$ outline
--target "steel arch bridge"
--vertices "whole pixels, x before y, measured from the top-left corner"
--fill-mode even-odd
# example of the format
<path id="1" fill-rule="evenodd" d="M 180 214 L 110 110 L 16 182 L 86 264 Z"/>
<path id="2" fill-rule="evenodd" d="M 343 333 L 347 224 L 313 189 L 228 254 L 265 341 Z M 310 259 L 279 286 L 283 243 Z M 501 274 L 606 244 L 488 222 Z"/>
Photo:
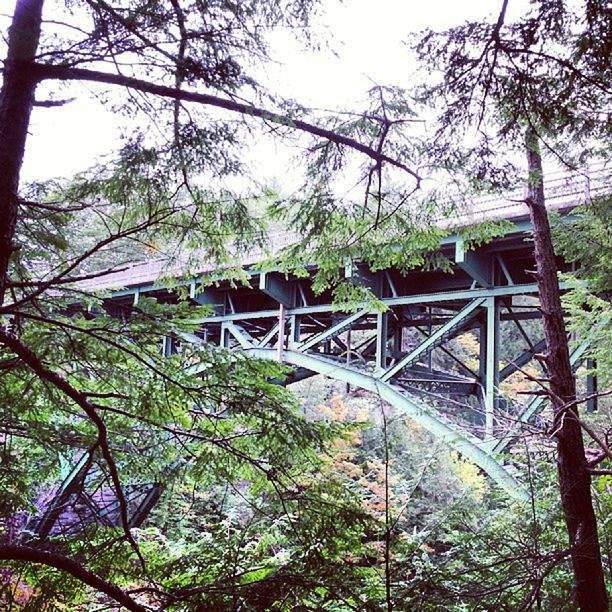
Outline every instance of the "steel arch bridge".
<path id="1" fill-rule="evenodd" d="M 544 406 L 542 395 L 522 403 L 506 401 L 499 388 L 544 351 L 536 286 L 530 273 L 535 267 L 526 206 L 517 202 L 521 194 L 510 194 L 508 201 L 493 199 L 478 202 L 477 219 L 504 218 L 514 221 L 513 231 L 475 250 L 468 250 L 459 234 L 448 236 L 441 244 L 439 252 L 452 262 L 452 274 L 434 271 L 415 270 L 404 276 L 394 269 L 373 272 L 360 262 L 350 262 L 343 271 L 348 281 L 367 287 L 387 309 L 381 313 L 366 303 L 350 314 L 336 312 L 330 294 L 314 295 L 311 278 L 298 278 L 275 271 L 258 269 L 256 253 L 244 264 L 252 283 L 239 287 L 223 281 L 213 288 L 202 288 L 202 278 L 211 272 L 207 267 L 194 277 L 180 279 L 179 283 L 188 288 L 194 304 L 211 306 L 213 314 L 197 321 L 200 327 L 197 335 L 163 339 L 163 353 L 172 354 L 185 342 L 206 342 L 260 358 L 278 360 L 294 368 L 287 383 L 320 374 L 376 394 L 482 469 L 511 496 L 523 500 L 526 495 L 506 452 L 524 424 L 533 420 Z M 130 309 L 145 295 L 169 303 L 177 298 L 172 288 L 157 283 L 165 262 L 148 262 L 80 285 L 81 290 L 109 290 L 108 311 Z M 597 195 L 609 193 L 603 170 L 593 176 L 562 176 L 547 185 L 549 205 L 565 212 Z M 133 519 L 139 525 L 160 495 L 159 485 L 151 485 L 134 496 Z M 59 489 L 64 494 L 86 481 L 86 470 L 75 468 Z M 48 534 L 59 515 L 51 504 L 55 515 L 41 516 L 32 531 Z M 577 343 L 570 357 L 575 368 L 582 362 L 587 343 Z M 467 359 L 458 348 L 463 337 L 469 337 L 476 351 Z M 518 354 L 508 354 L 508 337 L 523 344 Z M 475 219 L 471 217 L 457 220 L 460 226 Z M 586 384 L 593 390 L 597 382 L 589 377 Z M 563 261 L 558 260 L 559 269 L 569 269 Z M 596 409 L 592 400 L 587 409 Z"/>

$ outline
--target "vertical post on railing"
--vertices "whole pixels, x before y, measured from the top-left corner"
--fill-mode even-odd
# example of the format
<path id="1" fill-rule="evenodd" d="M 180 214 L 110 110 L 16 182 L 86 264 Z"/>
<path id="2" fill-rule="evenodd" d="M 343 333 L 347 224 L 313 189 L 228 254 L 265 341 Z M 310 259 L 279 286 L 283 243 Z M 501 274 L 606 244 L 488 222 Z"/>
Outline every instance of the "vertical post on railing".
<path id="1" fill-rule="evenodd" d="M 282 303 L 279 306 L 279 326 L 278 333 L 277 356 L 277 360 L 281 363 L 283 362 L 283 358 L 285 339 L 285 320 L 286 322 L 285 307 Z"/>

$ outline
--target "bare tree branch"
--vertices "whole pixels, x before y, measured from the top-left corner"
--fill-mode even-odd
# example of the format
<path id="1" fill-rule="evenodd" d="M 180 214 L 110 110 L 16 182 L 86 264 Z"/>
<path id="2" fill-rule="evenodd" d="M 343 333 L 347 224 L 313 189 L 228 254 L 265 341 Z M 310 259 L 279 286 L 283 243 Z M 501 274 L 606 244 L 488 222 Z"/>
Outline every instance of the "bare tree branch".
<path id="1" fill-rule="evenodd" d="M 33 106 L 38 107 L 47 108 L 60 107 L 65 105 L 75 100 L 77 98 L 71 98 L 59 100 L 36 100 L 33 102 Z"/>
<path id="2" fill-rule="evenodd" d="M 385 162 L 404 171 L 414 178 L 419 186 L 422 177 L 403 163 L 351 138 L 307 122 L 246 104 L 212 95 L 186 91 L 167 86 L 157 85 L 140 79 L 98 71 L 55 65 L 44 65 L 35 63 L 28 65 L 27 69 L 31 71 L 37 80 L 74 80 L 95 82 L 116 85 L 167 98 L 221 108 L 247 116 L 255 117 L 298 130 L 326 139 L 336 144 L 346 146 L 362 153 L 379 163 Z"/>
<path id="3" fill-rule="evenodd" d="M 588 469 L 589 473 L 594 476 L 607 476 L 612 475 L 612 469 Z"/>
<path id="4" fill-rule="evenodd" d="M 60 554 L 46 551 L 31 547 L 18 545 L 0 545 L 0 560 L 7 560 L 22 561 L 46 565 L 68 573 L 98 591 L 107 595 L 130 611 L 135 612 L 146 612 L 147 608 L 139 604 L 117 586 L 105 580 L 72 559 Z"/>

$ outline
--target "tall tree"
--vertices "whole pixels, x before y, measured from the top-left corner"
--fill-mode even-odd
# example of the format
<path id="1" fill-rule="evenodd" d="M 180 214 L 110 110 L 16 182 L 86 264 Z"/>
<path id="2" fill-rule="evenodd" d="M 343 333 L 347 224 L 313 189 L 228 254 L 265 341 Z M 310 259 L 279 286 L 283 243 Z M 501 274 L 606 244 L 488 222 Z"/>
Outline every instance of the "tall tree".
<path id="1" fill-rule="evenodd" d="M 18 194 L 20 171 L 24 155 L 29 123 L 33 105 L 36 82 L 28 65 L 32 62 L 37 50 L 40 36 L 43 0 L 32 2 L 21 2 L 16 4 L 13 22 L 10 28 L 8 50 L 4 65 L 2 92 L 0 96 L 0 167 L 2 174 L 0 181 L 0 205 L 2 212 L 0 224 L 0 305 L 4 300 L 10 258 L 17 246 L 14 242 L 18 205 L 17 192 Z"/>
<path id="2" fill-rule="evenodd" d="M 253 198 L 237 196 L 231 189 L 231 179 L 245 174 L 240 148 L 257 124 L 272 125 L 278 134 L 303 133 L 313 138 L 312 151 L 321 170 L 331 181 L 347 148 L 376 167 L 364 173 L 364 181 L 384 166 L 394 166 L 418 185 L 419 177 L 407 164 L 383 153 L 380 121 L 360 126 L 367 139 L 356 139 L 326 121 L 308 121 L 299 105 L 274 98 L 256 82 L 255 66 L 267 59 L 266 37 L 271 28 L 288 25 L 308 36 L 309 16 L 317 5 L 310 0 L 226 2 L 190 0 L 116 2 L 109 0 L 17 0 L 9 29 L 0 100 L 0 311 L 7 323 L 0 328 L 0 382 L 4 399 L 2 410 L 3 469 L 14 485 L 2 499 L 6 535 L 35 496 L 36 486 L 59 477 L 58 458 L 95 462 L 117 499 L 120 537 L 89 531 L 90 540 L 67 539 L 62 553 L 41 554 L 36 561 L 64 571 L 134 610 L 143 607 L 127 594 L 85 568 L 91 562 L 112 580 L 141 582 L 145 598 L 201 605 L 205 593 L 237 596 L 246 571 L 237 560 L 230 575 L 215 562 L 201 537 L 189 543 L 187 553 L 211 560 L 207 569 L 194 562 L 195 574 L 187 573 L 188 586 L 170 577 L 166 592 L 154 583 L 168 578 L 168 568 L 154 555 L 155 543 L 135 539 L 128 522 L 129 494 L 138 478 L 161 486 L 179 472 L 182 483 L 207 481 L 211 487 L 249 482 L 260 506 L 250 520 L 285 516 L 272 526 L 289 537 L 302 538 L 292 512 L 299 501 L 286 501 L 279 491 L 289 491 L 317 463 L 316 452 L 335 430 L 302 420 L 287 393 L 266 382 L 283 374 L 277 366 L 234 358 L 198 344 L 183 351 L 182 357 L 161 359 L 158 338 L 193 333 L 193 311 L 179 293 L 170 305 L 145 300 L 106 317 L 104 297 L 85 296 L 73 283 L 101 275 L 109 253 L 130 242 L 219 262 L 231 262 L 230 241 L 237 248 L 258 241 L 258 226 L 248 213 Z M 85 82 L 104 86 L 113 108 L 144 123 L 112 161 L 100 165 L 69 184 L 22 185 L 20 175 L 32 110 L 65 104 L 57 92 Z M 320 511 L 309 514 L 319 527 L 321 547 L 338 548 L 324 522 L 338 519 L 342 512 Z M 31 563 L 36 555 L 29 546 L 8 541 L 0 545 L 1 558 Z M 359 539 L 358 513 L 347 504 L 345 518 L 349 540 Z M 184 368 L 186 358 L 206 364 L 197 375 Z M 94 240 L 75 238 L 82 227 L 93 228 Z M 302 548 L 303 569 L 313 564 L 308 547 Z M 46 22 L 42 11 L 47 6 L 55 12 Z M 138 559 L 140 570 L 129 565 L 129 557 Z M 45 84 L 49 99 L 37 99 Z M 314 174 L 309 177 L 320 191 L 321 181 Z M 240 556 L 240 539 L 232 549 Z M 100 314 L 91 318 L 86 306 Z"/>
<path id="3" fill-rule="evenodd" d="M 538 284 L 547 348 L 543 358 L 549 374 L 548 392 L 554 411 L 553 431 L 557 441 L 559 485 L 569 538 L 569 547 L 574 571 L 577 601 L 582 610 L 608 610 L 608 604 L 590 488 L 591 476 L 585 454 L 560 295 L 555 256 L 546 211 L 541 148 L 557 162 L 575 170 L 588 161 L 609 154 L 610 124 L 602 110 L 609 104 L 611 70 L 609 48 L 611 22 L 606 4 L 597 0 L 573 5 L 543 0 L 533 3 L 529 13 L 515 22 L 505 23 L 509 0 L 504 0 L 496 23 L 470 23 L 441 34 L 427 32 L 416 45 L 420 59 L 441 77 L 423 92 L 423 98 L 432 100 L 439 113 L 439 124 L 430 152 L 437 162 L 464 172 L 474 189 L 501 189 L 516 176 L 513 155 L 526 150 L 528 175 L 526 204 L 532 221 L 537 269 L 534 274 Z"/>

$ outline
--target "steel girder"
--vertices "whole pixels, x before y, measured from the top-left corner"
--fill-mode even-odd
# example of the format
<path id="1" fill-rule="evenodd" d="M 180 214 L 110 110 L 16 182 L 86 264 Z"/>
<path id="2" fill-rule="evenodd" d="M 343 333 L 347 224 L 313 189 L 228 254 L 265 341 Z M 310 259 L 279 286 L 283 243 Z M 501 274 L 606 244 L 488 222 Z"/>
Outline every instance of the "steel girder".
<path id="1" fill-rule="evenodd" d="M 35 504 L 39 509 L 39 514 L 30 516 L 21 535 L 21 541 L 29 544 L 33 542 L 39 543 L 47 540 L 51 537 L 69 537 L 95 523 L 116 527 L 122 525 L 118 499 L 109 475 L 102 470 L 96 459 L 96 449 L 83 453 L 55 491 L 42 491 Z M 141 483 L 139 484 L 124 484 L 123 493 L 128 504 L 128 523 L 130 528 L 139 527 L 144 521 L 160 497 L 162 490 L 162 483 Z"/>
<path id="2" fill-rule="evenodd" d="M 447 424 L 430 408 L 417 398 L 409 395 L 403 388 L 388 383 L 368 374 L 321 356 L 286 350 L 283 354 L 285 363 L 321 374 L 376 394 L 434 435 L 437 438 L 458 451 L 465 457 L 477 465 L 514 498 L 527 500 L 527 492 L 509 471 L 507 467 L 503 465 L 491 454 L 482 448 L 482 441 L 466 432 L 460 433 Z M 276 359 L 276 352 L 272 349 L 252 348 L 245 351 L 247 355 L 264 359 Z"/>
<path id="3" fill-rule="evenodd" d="M 332 304 L 288 308 L 281 301 L 277 310 L 236 312 L 204 318 L 199 321 L 211 338 L 218 337 L 220 346 L 254 356 L 281 361 L 295 367 L 298 374 L 286 382 L 304 378 L 310 373 L 321 374 L 377 394 L 480 467 L 513 497 L 524 498 L 525 492 L 514 477 L 512 466 L 504 465 L 501 454 L 516 436 L 518 429 L 542 409 L 544 402 L 540 399 L 534 399 L 511 417 L 500 409 L 499 382 L 522 369 L 543 347 L 542 341 L 532 338 L 522 325 L 535 318 L 537 312 L 530 303 L 511 305 L 513 296 L 533 296 L 537 289 L 534 284 L 508 285 L 414 295 L 380 298 L 389 310 L 383 313 L 370 311 L 364 303 L 362 310 L 347 314 L 334 312 Z M 500 365 L 500 341 L 502 324 L 518 327 L 527 346 L 523 352 Z M 480 350 L 478 372 L 464 363 L 448 342 L 468 333 L 479 342 Z M 455 371 L 433 366 L 431 356 L 435 351 L 455 364 Z M 406 332 L 420 333 L 420 340 L 406 347 Z M 278 295 L 288 294 L 275 278 Z M 583 348 L 573 354 L 573 361 L 578 364 Z M 444 400 L 451 406 L 449 410 L 440 408 Z M 527 312 L 514 312 L 526 308 Z"/>

